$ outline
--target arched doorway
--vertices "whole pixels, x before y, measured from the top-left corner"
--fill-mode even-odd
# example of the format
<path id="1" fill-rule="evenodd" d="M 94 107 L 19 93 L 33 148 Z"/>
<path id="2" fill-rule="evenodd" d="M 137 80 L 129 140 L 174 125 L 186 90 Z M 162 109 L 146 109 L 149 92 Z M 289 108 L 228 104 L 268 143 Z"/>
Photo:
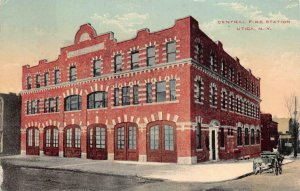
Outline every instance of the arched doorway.
<path id="1" fill-rule="evenodd" d="M 176 140 L 176 125 L 174 122 L 166 121 L 154 121 L 156 122 L 152 122 L 147 125 L 147 161 L 160 162 L 172 162 L 176 163 L 177 161 Z"/>
<path id="2" fill-rule="evenodd" d="M 138 159 L 138 150 L 137 146 L 138 134 L 138 128 L 137 124 L 133 123 L 120 123 L 115 126 L 115 148 L 114 159 L 117 160 L 128 160 L 137 161 Z"/>
<path id="3" fill-rule="evenodd" d="M 89 125 L 87 132 L 87 158 L 91 159 L 106 160 L 107 158 L 107 129 L 105 125 L 99 124 Z"/>
<path id="4" fill-rule="evenodd" d="M 77 125 L 70 125 L 64 128 L 64 157 L 75 157 L 80 158 L 81 156 L 81 136 L 80 127 Z"/>
<path id="5" fill-rule="evenodd" d="M 58 147 L 59 141 L 59 137 L 58 128 L 54 126 L 49 126 L 44 129 L 44 154 L 48 156 L 58 156 L 59 154 L 59 145 Z"/>
<path id="6" fill-rule="evenodd" d="M 210 122 L 209 129 L 209 147 L 210 152 L 209 159 L 212 160 L 218 160 L 219 158 L 219 154 L 218 137 L 218 131 L 220 127 L 220 125 L 219 121 L 215 120 L 213 120 Z"/>
<path id="7" fill-rule="evenodd" d="M 27 136 L 26 153 L 28 155 L 39 155 L 39 129 L 36 127 L 29 127 L 26 132 Z"/>

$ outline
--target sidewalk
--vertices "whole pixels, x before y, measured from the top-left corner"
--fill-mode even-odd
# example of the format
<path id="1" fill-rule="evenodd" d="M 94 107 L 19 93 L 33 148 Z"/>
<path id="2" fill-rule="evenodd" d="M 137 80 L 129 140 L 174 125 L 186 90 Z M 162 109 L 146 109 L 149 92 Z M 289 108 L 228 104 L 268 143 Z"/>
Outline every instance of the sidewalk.
<path id="1" fill-rule="evenodd" d="M 1 157 L 1 162 L 23 167 L 47 169 L 75 171 L 118 176 L 137 176 L 143 178 L 154 179 L 158 179 L 181 182 L 214 182 L 225 181 L 235 179 L 252 174 L 252 160 L 242 161 L 236 161 L 207 162 L 194 165 L 181 165 L 165 163 L 153 163 L 149 162 L 145 163 L 141 163 L 128 161 L 105 161 L 74 158 L 68 158 L 29 156 L 19 156 Z M 284 163 L 293 162 L 289 159 L 285 159 Z"/>

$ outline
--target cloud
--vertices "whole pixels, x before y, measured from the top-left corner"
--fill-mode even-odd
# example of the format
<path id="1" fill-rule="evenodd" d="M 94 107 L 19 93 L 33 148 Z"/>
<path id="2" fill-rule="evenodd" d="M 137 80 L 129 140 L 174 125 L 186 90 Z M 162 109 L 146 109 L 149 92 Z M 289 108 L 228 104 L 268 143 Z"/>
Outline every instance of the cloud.
<path id="1" fill-rule="evenodd" d="M 0 8 L 1 8 L 6 4 L 7 4 L 9 0 L 0 0 Z"/>
<path id="2" fill-rule="evenodd" d="M 289 9 L 297 7 L 299 7 L 299 0 L 290 0 L 287 5 L 286 8 Z"/>
<path id="3" fill-rule="evenodd" d="M 101 28 L 106 28 L 109 30 L 115 30 L 116 32 L 122 36 L 129 37 L 127 36 L 131 35 L 137 31 L 145 22 L 145 21 L 149 19 L 149 15 L 147 14 L 141 14 L 134 12 L 130 12 L 132 13 L 128 13 L 121 15 L 109 16 L 111 15 L 107 14 L 99 15 L 95 13 L 91 18 L 92 19 L 99 24 Z"/>

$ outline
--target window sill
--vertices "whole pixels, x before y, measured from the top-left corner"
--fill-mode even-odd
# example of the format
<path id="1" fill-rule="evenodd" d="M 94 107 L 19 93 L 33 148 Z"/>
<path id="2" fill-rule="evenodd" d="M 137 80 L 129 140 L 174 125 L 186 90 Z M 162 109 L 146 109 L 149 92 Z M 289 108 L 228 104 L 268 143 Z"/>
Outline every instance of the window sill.
<path id="1" fill-rule="evenodd" d="M 42 113 L 43 115 L 46 114 L 56 114 L 60 112 L 48 112 L 46 113 Z"/>
<path id="2" fill-rule="evenodd" d="M 194 103 L 197 104 L 203 105 L 205 103 L 197 101 L 195 99 Z"/>
<path id="3" fill-rule="evenodd" d="M 217 109 L 217 106 L 210 105 L 211 108 Z"/>
<path id="4" fill-rule="evenodd" d="M 238 145 L 237 148 L 242 148 L 244 146 L 242 145 Z"/>
<path id="5" fill-rule="evenodd" d="M 87 111 L 93 111 L 100 110 L 104 110 L 108 108 L 106 107 L 99 107 L 101 108 L 97 108 L 87 109 Z"/>
<path id="6" fill-rule="evenodd" d="M 220 147 L 220 150 L 225 150 L 225 147 Z"/>
<path id="7" fill-rule="evenodd" d="M 169 101 L 159 102 L 145 103 L 141 104 L 145 106 L 150 105 L 154 105 L 167 104 L 175 103 L 179 103 L 179 100 L 174 100 L 176 101 Z"/>
<path id="8" fill-rule="evenodd" d="M 83 110 L 75 110 L 71 111 L 63 111 L 66 113 L 70 113 L 81 112 Z"/>
<path id="9" fill-rule="evenodd" d="M 196 152 L 202 152 L 204 150 L 202 149 L 196 149 Z"/>
<path id="10" fill-rule="evenodd" d="M 138 104 L 134 104 L 126 105 L 112 106 L 111 109 L 115 109 L 124 108 L 137 106 L 141 106 L 143 104 L 140 103 Z"/>

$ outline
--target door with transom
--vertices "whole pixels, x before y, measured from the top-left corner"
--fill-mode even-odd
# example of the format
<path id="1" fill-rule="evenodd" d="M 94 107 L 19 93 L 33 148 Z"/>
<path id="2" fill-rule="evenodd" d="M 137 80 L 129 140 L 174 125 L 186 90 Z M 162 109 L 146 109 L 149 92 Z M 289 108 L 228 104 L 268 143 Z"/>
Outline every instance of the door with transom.
<path id="1" fill-rule="evenodd" d="M 176 141 L 176 134 L 175 123 L 167 121 L 155 121 L 157 122 L 152 122 L 147 125 L 147 161 L 156 162 L 171 162 L 175 163 L 177 162 Z"/>
<path id="2" fill-rule="evenodd" d="M 59 136 L 58 132 L 59 132 L 57 127 L 51 126 L 50 127 L 46 127 L 44 130 L 44 154 L 48 156 L 58 156 L 59 154 L 59 150 L 58 143 L 59 139 L 58 136 Z"/>
<path id="3" fill-rule="evenodd" d="M 120 123 L 122 124 L 117 124 L 115 127 L 115 154 L 114 156 L 115 160 L 128 160 L 137 161 L 138 159 L 138 150 L 137 146 L 138 134 L 138 128 L 136 124 L 134 123 Z"/>
<path id="4" fill-rule="evenodd" d="M 35 127 L 32 127 L 28 128 L 26 132 L 27 136 L 26 153 L 28 155 L 39 155 L 39 150 L 40 152 L 39 145 L 39 129 Z"/>
<path id="5" fill-rule="evenodd" d="M 81 136 L 80 127 L 76 125 L 72 125 L 64 128 L 64 157 L 75 157 L 80 158 L 81 156 Z"/>
<path id="6" fill-rule="evenodd" d="M 88 127 L 87 140 L 87 146 L 88 144 L 87 151 L 87 158 L 91 159 L 106 160 L 107 158 L 107 142 L 106 144 L 107 135 L 106 126 L 104 125 L 99 124 L 97 125 L 92 125 Z"/>

